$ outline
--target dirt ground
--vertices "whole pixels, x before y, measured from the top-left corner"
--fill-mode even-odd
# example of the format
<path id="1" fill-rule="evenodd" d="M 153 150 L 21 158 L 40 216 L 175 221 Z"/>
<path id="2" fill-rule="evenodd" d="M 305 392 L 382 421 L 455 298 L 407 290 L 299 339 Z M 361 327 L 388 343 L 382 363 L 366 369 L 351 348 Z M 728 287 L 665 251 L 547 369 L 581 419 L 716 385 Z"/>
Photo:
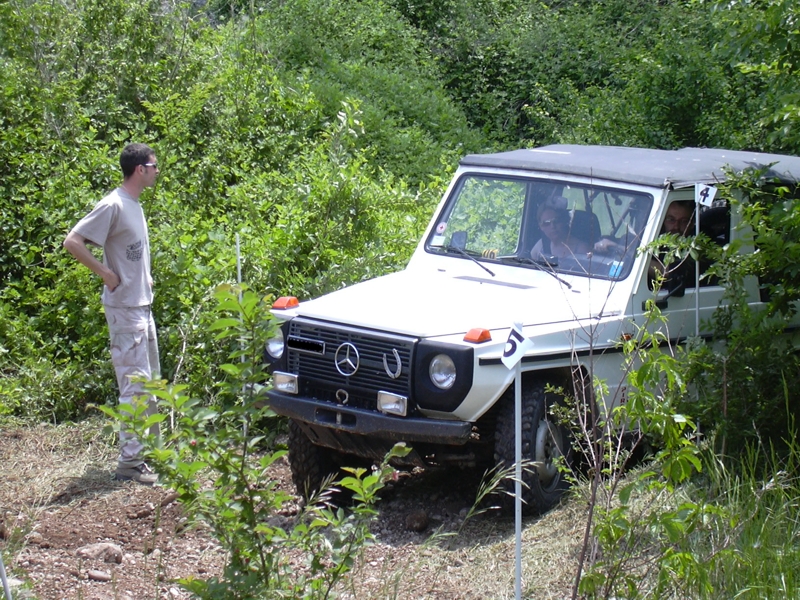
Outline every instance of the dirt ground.
<path id="1" fill-rule="evenodd" d="M 115 454 L 113 440 L 102 433 L 102 421 L 88 421 L 80 424 L 26 427 L 0 424 L 0 547 L 14 598 L 101 600 L 182 599 L 191 596 L 174 581 L 182 577 L 207 578 L 219 574 L 227 559 L 224 550 L 203 526 L 188 526 L 183 510 L 170 489 L 111 481 Z M 514 598 L 515 552 L 513 520 L 491 513 L 463 522 L 475 495 L 477 480 L 461 472 L 408 474 L 384 491 L 378 507 L 380 514 L 373 527 L 376 542 L 368 547 L 340 592 L 344 598 L 393 598 L 449 600 L 489 598 Z M 540 518 L 525 520 L 523 534 L 523 598 L 569 599 L 583 523 L 583 503 L 573 499 Z M 284 458 L 273 467 L 273 475 L 284 490 L 293 491 L 288 464 Z M 415 517 L 428 522 L 422 531 L 414 531 Z"/>

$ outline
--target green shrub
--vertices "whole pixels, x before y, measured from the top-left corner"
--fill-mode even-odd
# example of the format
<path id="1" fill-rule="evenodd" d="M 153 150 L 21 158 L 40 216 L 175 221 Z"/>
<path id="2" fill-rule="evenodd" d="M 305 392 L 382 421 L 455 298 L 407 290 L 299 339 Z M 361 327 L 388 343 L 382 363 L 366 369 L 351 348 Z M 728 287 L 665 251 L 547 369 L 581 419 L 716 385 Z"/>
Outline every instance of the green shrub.
<path id="1" fill-rule="evenodd" d="M 237 280 L 235 241 L 240 240 L 243 279 L 256 289 L 307 298 L 404 265 L 464 143 L 476 144 L 460 113 L 440 90 L 433 69 L 413 31 L 377 2 L 340 5 L 306 2 L 277 6 L 219 26 L 188 4 L 169 5 L 82 0 L 76 4 L 31 2 L 0 5 L 0 148 L 0 221 L 5 240 L 0 256 L 0 347 L 0 371 L 17 383 L 4 389 L 23 390 L 33 373 L 69 383 L 70 373 L 86 373 L 86 382 L 62 388 L 75 396 L 72 402 L 49 400 L 37 408 L 39 393 L 3 401 L 4 409 L 29 414 L 66 414 L 86 401 L 113 401 L 113 379 L 107 379 L 107 338 L 99 300 L 100 282 L 60 247 L 68 230 L 121 179 L 116 157 L 128 141 L 145 141 L 156 150 L 162 169 L 158 184 L 140 198 L 149 222 L 163 373 L 214 399 L 212 367 L 218 352 L 207 330 L 212 282 Z M 322 62 L 317 72 L 289 61 L 290 36 L 314 29 L 326 47 L 313 50 L 347 59 Z M 325 13 L 342 25 L 356 19 L 361 29 L 341 27 L 336 36 L 327 36 L 328 23 L 316 18 L 306 24 L 303 16 Z M 24 324 L 26 341 L 17 339 Z"/>
<path id="2" fill-rule="evenodd" d="M 799 374 L 795 335 L 787 327 L 796 310 L 795 303 L 800 297 L 800 284 L 796 262 L 800 256 L 798 237 L 800 222 L 797 215 L 797 190 L 775 185 L 761 170 L 731 175 L 730 180 L 720 188 L 731 199 L 732 209 L 741 212 L 743 222 L 739 239 L 721 248 L 710 243 L 702 246 L 713 263 L 708 275 L 718 277 L 725 290 L 724 304 L 712 317 L 714 336 L 712 343 L 694 345 L 690 355 L 691 377 L 697 388 L 697 398 L 687 399 L 684 410 L 691 412 L 707 430 L 715 430 L 721 453 L 736 452 L 746 444 L 762 440 L 766 443 L 780 445 L 788 435 L 784 389 L 788 390 L 790 415 L 797 417 Z M 758 285 L 766 302 L 761 305 L 748 305 L 747 300 L 753 285 Z M 741 247 L 750 237 L 750 231 L 757 252 L 741 251 Z M 742 199 L 737 199 L 736 188 L 744 192 Z"/>
<path id="3" fill-rule="evenodd" d="M 220 374 L 218 406 L 209 408 L 203 400 L 189 396 L 184 385 L 149 384 L 164 411 L 145 419 L 141 410 L 126 413 L 103 407 L 103 411 L 114 419 L 117 431 L 123 423 L 146 441 L 148 459 L 159 475 L 160 482 L 175 490 L 188 515 L 207 524 L 229 557 L 222 576 L 208 580 L 187 579 L 180 582 L 200 598 L 258 598 L 262 597 L 329 598 L 357 559 L 363 546 L 373 538 L 368 526 L 377 513 L 373 507 L 380 489 L 393 471 L 388 465 L 389 458 L 405 455 L 409 451 L 398 444 L 375 472 L 355 468 L 335 484 L 351 492 L 355 503 L 349 511 L 330 505 L 331 488 L 309 503 L 297 517 L 286 519 L 278 514 L 292 498 L 271 479 L 268 468 L 286 452 L 275 448 L 274 434 L 277 429 L 264 402 L 263 390 L 268 378 L 263 359 L 263 349 L 274 327 L 269 313 L 270 303 L 244 287 L 222 286 L 215 293 L 214 322 L 211 326 L 216 341 L 228 349 L 226 362 L 215 366 Z M 164 420 L 168 411 L 175 425 L 163 433 L 163 439 L 146 435 L 152 423 Z"/>

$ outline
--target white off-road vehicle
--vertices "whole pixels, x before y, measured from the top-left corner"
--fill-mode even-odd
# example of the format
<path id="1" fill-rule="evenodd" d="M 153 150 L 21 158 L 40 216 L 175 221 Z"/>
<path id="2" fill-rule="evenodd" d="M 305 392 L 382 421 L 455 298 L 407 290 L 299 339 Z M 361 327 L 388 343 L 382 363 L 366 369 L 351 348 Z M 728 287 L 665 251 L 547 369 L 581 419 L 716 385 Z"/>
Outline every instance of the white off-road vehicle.
<path id="1" fill-rule="evenodd" d="M 295 485 L 307 495 L 340 466 L 381 459 L 397 441 L 412 447 L 407 465 L 479 467 L 514 463 L 514 373 L 501 360 L 514 322 L 534 344 L 521 360 L 523 457 L 536 466 L 525 477 L 524 499 L 530 513 L 546 510 L 558 501 L 568 484 L 555 459 L 570 454 L 567 431 L 548 418 L 548 404 L 558 400 L 547 385 L 572 389 L 575 378 L 590 371 L 609 385 L 607 403 L 625 402 L 620 342 L 644 322 L 645 302 L 654 296 L 648 270 L 652 258 L 637 249 L 659 237 L 671 203 L 695 203 L 698 184 L 713 185 L 725 179 L 727 170 L 769 166 L 768 176 L 794 184 L 800 177 L 800 157 L 710 149 L 656 150 L 615 147 L 558 145 L 464 157 L 406 269 L 300 303 L 291 297 L 280 298 L 272 310 L 283 326 L 266 349 L 274 380 L 268 395 L 271 409 L 290 418 L 289 455 Z M 692 273 L 657 293 L 672 344 L 707 332 L 700 330 L 722 300 L 723 290 L 712 278 L 698 278 Z M 699 230 L 721 245 L 745 234 L 722 197 L 699 206 Z M 758 280 L 746 281 L 751 303 L 761 303 Z M 752 251 L 752 240 L 744 238 L 743 251 Z"/>

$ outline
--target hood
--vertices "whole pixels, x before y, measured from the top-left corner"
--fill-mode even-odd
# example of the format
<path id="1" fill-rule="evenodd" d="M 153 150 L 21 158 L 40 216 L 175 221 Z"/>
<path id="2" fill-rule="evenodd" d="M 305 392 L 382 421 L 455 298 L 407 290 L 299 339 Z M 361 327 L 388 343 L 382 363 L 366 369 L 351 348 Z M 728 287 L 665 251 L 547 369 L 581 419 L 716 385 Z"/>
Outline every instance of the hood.
<path id="1" fill-rule="evenodd" d="M 526 284 L 485 276 L 452 275 L 448 273 L 405 270 L 348 287 L 302 304 L 292 312 L 301 316 L 418 337 L 430 337 L 464 333 L 472 328 L 499 329 L 508 327 L 515 321 L 528 325 L 573 321 L 589 317 L 591 310 L 588 294 L 575 289 L 571 290 L 545 273 L 528 271 L 530 283 Z"/>

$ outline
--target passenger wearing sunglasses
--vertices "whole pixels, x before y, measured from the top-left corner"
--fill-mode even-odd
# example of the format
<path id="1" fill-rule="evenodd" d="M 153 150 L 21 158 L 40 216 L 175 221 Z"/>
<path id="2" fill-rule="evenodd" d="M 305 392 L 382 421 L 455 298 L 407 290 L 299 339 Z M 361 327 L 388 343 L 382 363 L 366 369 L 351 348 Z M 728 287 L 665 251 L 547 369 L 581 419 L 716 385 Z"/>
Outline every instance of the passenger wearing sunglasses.
<path id="1" fill-rule="evenodd" d="M 156 413 L 155 398 L 144 393 L 142 383 L 131 381 L 131 377 L 142 376 L 147 379 L 161 377 L 155 324 L 151 310 L 153 295 L 148 228 L 139 198 L 143 190 L 154 185 L 159 171 L 154 151 L 145 144 L 128 144 L 119 157 L 124 182 L 103 199 L 72 228 L 62 245 L 80 262 L 103 280 L 104 286 L 102 297 L 106 319 L 109 327 L 111 356 L 118 383 L 120 408 L 138 406 L 146 402 L 147 415 Z M 120 453 L 114 479 L 123 481 L 131 480 L 151 486 L 158 479 L 141 457 L 143 447 L 136 436 L 127 431 L 120 431 Z M 95 257 L 86 245 L 102 248 L 102 261 Z M 158 435 L 158 425 L 153 425 L 149 432 Z"/>
<path id="2" fill-rule="evenodd" d="M 537 211 L 537 218 L 539 227 L 543 235 L 531 251 L 531 257 L 535 260 L 547 260 L 552 257 L 559 259 L 589 252 L 590 248 L 588 243 L 571 235 L 570 230 L 570 214 L 566 208 L 567 200 L 562 197 L 556 197 L 540 205 Z"/>

